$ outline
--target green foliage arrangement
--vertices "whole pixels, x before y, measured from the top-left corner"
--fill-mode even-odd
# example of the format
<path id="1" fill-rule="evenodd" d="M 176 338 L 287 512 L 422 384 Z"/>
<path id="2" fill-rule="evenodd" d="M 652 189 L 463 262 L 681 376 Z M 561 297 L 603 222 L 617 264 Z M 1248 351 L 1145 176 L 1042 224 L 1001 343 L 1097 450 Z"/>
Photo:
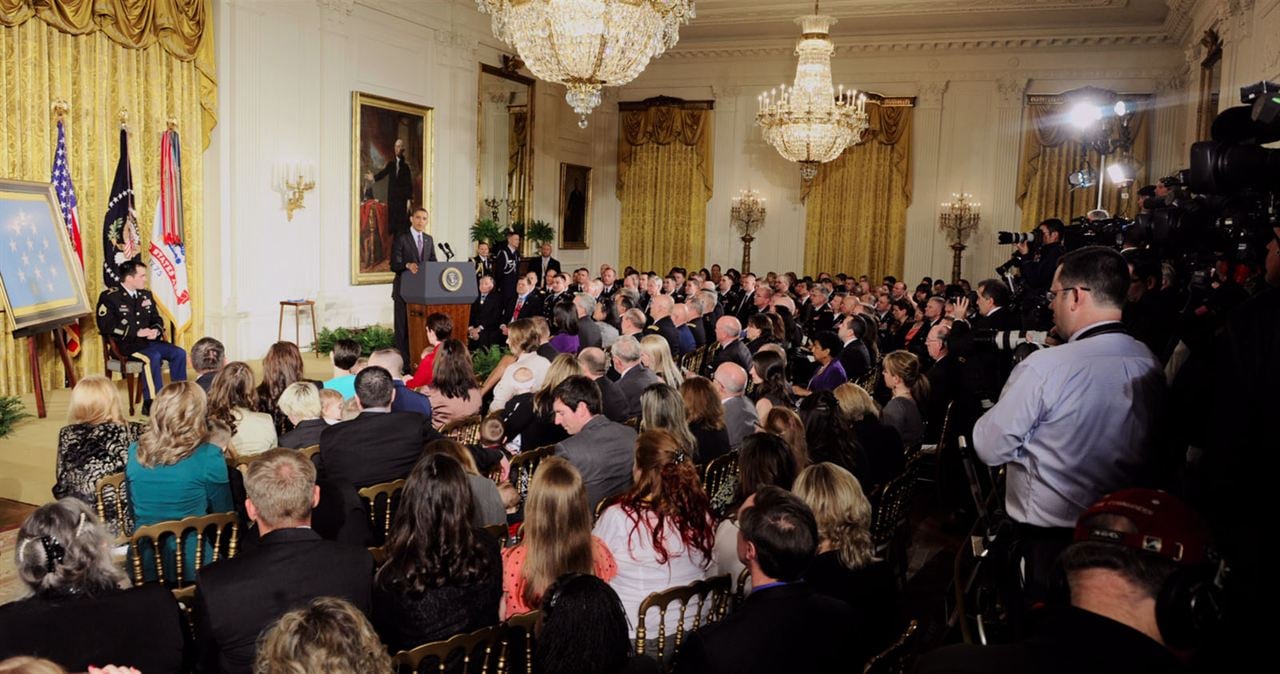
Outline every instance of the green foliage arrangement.
<path id="1" fill-rule="evenodd" d="M 343 339 L 352 339 L 361 345 L 362 355 L 367 356 L 380 349 L 395 347 L 394 330 L 377 325 L 361 328 L 341 328 L 333 329 L 325 328 L 320 331 L 315 349 L 324 354 L 330 354 L 335 341 Z"/>
<path id="2" fill-rule="evenodd" d="M 486 242 L 494 245 L 504 239 L 504 228 L 497 222 L 490 218 L 478 218 L 470 229 L 470 237 L 472 242 Z"/>
<path id="3" fill-rule="evenodd" d="M 523 238 L 531 241 L 538 245 L 545 243 L 552 242 L 555 237 L 555 231 L 551 225 L 545 221 L 539 220 L 533 220 L 520 228 Z"/>
<path id="4" fill-rule="evenodd" d="M 497 346 L 490 346 L 472 351 L 473 368 L 479 381 L 482 382 L 492 373 L 503 356 L 508 352 L 507 349 Z"/>
<path id="5" fill-rule="evenodd" d="M 32 416 L 24 411 L 20 398 L 13 396 L 7 396 L 5 397 L 0 397 L 0 437 L 4 437 L 10 433 L 14 425 L 20 420 Z"/>

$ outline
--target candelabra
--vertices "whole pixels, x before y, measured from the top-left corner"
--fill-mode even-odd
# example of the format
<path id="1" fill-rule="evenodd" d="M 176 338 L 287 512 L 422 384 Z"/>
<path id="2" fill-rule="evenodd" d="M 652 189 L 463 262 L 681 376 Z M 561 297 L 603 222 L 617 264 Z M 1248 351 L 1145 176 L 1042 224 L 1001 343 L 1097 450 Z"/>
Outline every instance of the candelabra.
<path id="1" fill-rule="evenodd" d="M 730 213 L 731 225 L 739 232 L 743 245 L 742 273 L 750 272 L 750 260 L 751 246 L 754 239 L 754 234 L 763 226 L 766 215 L 766 199 L 760 197 L 756 190 L 742 190 L 739 196 L 732 200 Z"/>
<path id="2" fill-rule="evenodd" d="M 295 211 L 304 208 L 305 193 L 311 190 L 316 186 L 314 166 L 309 163 L 299 163 L 295 164 L 281 163 L 275 167 L 272 184 L 284 195 L 287 218 L 290 222 Z"/>
<path id="3" fill-rule="evenodd" d="M 970 201 L 973 195 L 966 193 L 952 193 L 952 201 L 942 203 L 939 218 L 939 228 L 947 234 L 953 254 L 953 262 L 951 282 L 958 283 L 961 276 L 961 260 L 968 238 L 978 226 L 981 219 L 979 203 Z"/>

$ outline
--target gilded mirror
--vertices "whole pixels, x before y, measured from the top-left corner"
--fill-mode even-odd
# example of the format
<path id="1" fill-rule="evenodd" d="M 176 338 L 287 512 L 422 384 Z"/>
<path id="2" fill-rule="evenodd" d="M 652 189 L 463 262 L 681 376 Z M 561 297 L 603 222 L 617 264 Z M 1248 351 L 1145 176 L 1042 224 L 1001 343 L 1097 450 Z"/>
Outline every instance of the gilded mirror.
<path id="1" fill-rule="evenodd" d="M 481 63 L 479 86 L 477 152 L 477 217 L 493 219 L 503 228 L 526 221 L 532 198 L 532 148 L 534 80 L 517 72 L 519 61 L 504 59 L 507 63 L 502 68 Z M 523 244 L 527 251 L 529 245 L 527 241 Z"/>

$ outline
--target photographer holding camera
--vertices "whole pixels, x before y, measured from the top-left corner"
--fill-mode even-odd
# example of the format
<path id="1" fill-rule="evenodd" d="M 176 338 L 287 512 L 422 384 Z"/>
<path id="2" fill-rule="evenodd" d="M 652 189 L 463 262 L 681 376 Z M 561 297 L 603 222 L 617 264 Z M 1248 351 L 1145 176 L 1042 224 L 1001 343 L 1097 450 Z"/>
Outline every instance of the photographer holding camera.
<path id="1" fill-rule="evenodd" d="M 1143 483 L 1150 463 L 1149 449 L 1153 417 L 1164 396 L 1165 384 L 1160 366 L 1147 347 L 1127 334 L 1120 320 L 1130 280 L 1128 264 L 1116 250 L 1091 245 L 1063 255 L 1047 294 L 1057 333 L 1067 344 L 1033 353 L 1014 369 L 998 403 L 977 421 L 973 431 L 975 453 L 986 465 L 1007 465 L 1005 506 L 1016 530 L 1011 561 L 1022 571 L 1021 596 L 1025 607 L 1046 600 L 1053 561 L 1070 541 L 1071 527 L 1087 507 L 1108 491 Z"/>
<path id="2" fill-rule="evenodd" d="M 1065 251 L 1061 240 L 1065 225 L 1059 218 L 1049 218 L 1040 223 L 1032 241 L 1023 240 L 1016 244 L 1015 249 L 1020 258 L 1019 269 L 1024 282 L 1028 296 L 1037 297 L 1048 291 L 1060 259 Z"/>

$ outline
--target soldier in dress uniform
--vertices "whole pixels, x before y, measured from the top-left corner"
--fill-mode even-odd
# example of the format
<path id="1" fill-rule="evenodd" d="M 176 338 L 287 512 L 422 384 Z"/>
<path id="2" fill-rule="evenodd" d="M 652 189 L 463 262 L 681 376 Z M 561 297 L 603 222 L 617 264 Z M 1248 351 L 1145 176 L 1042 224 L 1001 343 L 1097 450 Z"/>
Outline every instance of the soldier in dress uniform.
<path id="1" fill-rule="evenodd" d="M 810 310 L 808 319 L 805 324 L 805 332 L 811 339 L 820 332 L 832 331 L 835 327 L 835 315 L 829 302 L 829 292 L 823 284 L 814 284 L 810 294 L 812 301 L 812 306 Z"/>
<path id="2" fill-rule="evenodd" d="M 492 257 L 490 253 L 490 245 L 486 242 L 482 241 L 477 243 L 476 250 L 476 255 L 470 259 L 476 271 L 477 280 L 484 276 L 493 276 L 494 270 Z"/>
<path id="3" fill-rule="evenodd" d="M 186 381 L 187 354 L 182 348 L 164 341 L 164 323 L 151 292 L 146 289 L 148 274 L 146 265 L 135 259 L 127 261 L 120 266 L 121 287 L 108 288 L 101 293 L 97 306 L 97 324 L 101 334 L 113 340 L 124 357 L 143 362 L 143 415 L 148 415 L 152 399 L 163 386 L 163 362 L 169 363 L 171 381 Z"/>

